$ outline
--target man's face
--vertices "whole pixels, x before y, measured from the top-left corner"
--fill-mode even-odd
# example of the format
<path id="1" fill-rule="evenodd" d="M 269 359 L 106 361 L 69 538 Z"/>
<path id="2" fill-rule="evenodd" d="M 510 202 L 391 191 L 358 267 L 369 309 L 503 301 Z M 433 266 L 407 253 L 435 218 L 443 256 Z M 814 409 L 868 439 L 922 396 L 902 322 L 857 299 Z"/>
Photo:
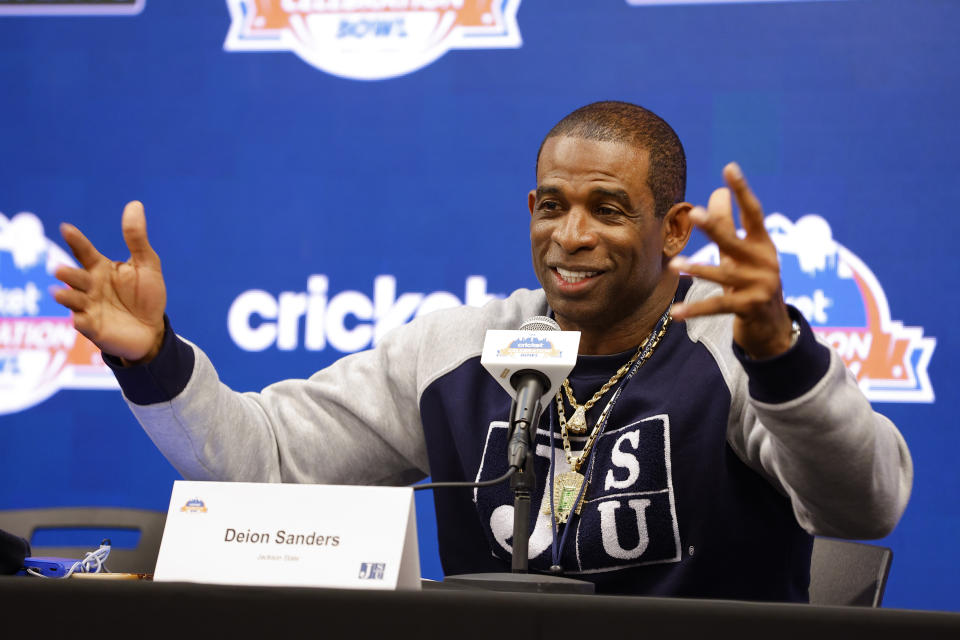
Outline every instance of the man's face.
<path id="1" fill-rule="evenodd" d="M 664 276 L 663 221 L 654 215 L 654 197 L 646 182 L 650 154 L 626 144 L 565 137 L 547 139 L 539 159 L 536 190 L 529 194 L 531 244 L 534 269 L 561 326 L 569 330 L 600 329 L 631 322 L 644 315 L 643 306 Z"/>

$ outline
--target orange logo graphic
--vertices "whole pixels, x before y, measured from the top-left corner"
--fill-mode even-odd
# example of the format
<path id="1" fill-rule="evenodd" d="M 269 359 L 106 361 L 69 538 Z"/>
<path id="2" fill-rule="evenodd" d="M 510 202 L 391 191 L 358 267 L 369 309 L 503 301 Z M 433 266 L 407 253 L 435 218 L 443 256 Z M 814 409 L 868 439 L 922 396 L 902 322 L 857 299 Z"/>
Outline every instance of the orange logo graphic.
<path id="1" fill-rule="evenodd" d="M 45 236 L 42 222 L 35 214 L 22 212 L 8 219 L 0 213 L 0 414 L 16 412 L 38 404 L 62 388 L 81 389 L 116 389 L 118 384 L 102 360 L 100 352 L 90 341 L 75 331 L 69 312 L 54 301 L 48 289 L 52 285 L 61 285 L 51 274 L 58 263 L 77 266 L 71 257 Z"/>
<path id="2" fill-rule="evenodd" d="M 870 400 L 884 402 L 934 402 L 934 392 L 926 370 L 937 342 L 934 337 L 924 337 L 922 327 L 909 327 L 891 318 L 888 302 L 883 289 L 873 273 L 857 256 L 834 240 L 828 222 L 820 216 L 811 214 L 792 222 L 783 215 L 775 213 L 766 217 L 766 227 L 778 249 L 785 299 L 802 312 L 816 333 L 834 347 L 856 377 L 861 388 Z M 717 246 L 711 243 L 694 254 L 693 261 L 716 264 L 718 260 Z"/>
<path id="3" fill-rule="evenodd" d="M 400 76 L 429 65 L 451 49 L 513 48 L 522 44 L 515 16 L 521 0 L 227 0 L 232 21 L 224 46 L 226 51 L 292 51 L 309 64 L 328 73 L 351 79 L 374 80 Z"/>

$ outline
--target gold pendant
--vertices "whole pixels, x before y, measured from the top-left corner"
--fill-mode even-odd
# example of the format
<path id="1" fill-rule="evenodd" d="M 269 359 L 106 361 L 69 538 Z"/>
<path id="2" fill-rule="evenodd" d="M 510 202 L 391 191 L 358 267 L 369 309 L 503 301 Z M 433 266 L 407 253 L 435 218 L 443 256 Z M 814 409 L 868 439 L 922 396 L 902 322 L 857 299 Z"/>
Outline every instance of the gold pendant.
<path id="1" fill-rule="evenodd" d="M 572 511 L 579 515 L 581 512 L 585 496 L 581 496 L 579 502 L 575 505 L 577 499 L 585 480 L 584 476 L 575 471 L 567 471 L 556 476 L 554 480 L 553 495 L 553 504 L 555 511 L 555 518 L 558 524 L 566 523 Z M 546 516 L 550 514 L 550 504 L 546 503 L 543 512 Z"/>
<path id="2" fill-rule="evenodd" d="M 587 429 L 587 425 L 584 406 L 580 405 L 576 409 L 574 413 L 567 422 L 568 430 L 573 433 L 580 434 L 585 433 Z"/>

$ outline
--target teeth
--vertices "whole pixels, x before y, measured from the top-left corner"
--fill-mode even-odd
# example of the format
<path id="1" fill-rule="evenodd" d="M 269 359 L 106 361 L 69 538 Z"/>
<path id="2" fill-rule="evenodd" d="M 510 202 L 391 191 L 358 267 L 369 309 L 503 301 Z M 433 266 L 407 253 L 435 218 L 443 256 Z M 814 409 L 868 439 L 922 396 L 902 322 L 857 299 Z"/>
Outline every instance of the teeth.
<path id="1" fill-rule="evenodd" d="M 576 283 L 586 278 L 596 275 L 599 272 L 588 272 L 572 271 L 557 267 L 555 268 L 564 281 L 571 283 Z"/>

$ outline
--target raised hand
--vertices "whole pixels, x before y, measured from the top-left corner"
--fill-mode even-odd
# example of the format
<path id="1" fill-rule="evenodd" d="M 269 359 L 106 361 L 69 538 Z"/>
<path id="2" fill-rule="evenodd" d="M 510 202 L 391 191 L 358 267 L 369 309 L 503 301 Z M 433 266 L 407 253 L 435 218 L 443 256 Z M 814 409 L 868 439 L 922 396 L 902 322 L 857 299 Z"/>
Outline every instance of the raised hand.
<path id="1" fill-rule="evenodd" d="M 720 262 L 719 266 L 694 264 L 681 257 L 674 258 L 670 264 L 672 269 L 713 281 L 723 286 L 723 294 L 690 304 L 677 303 L 673 306 L 672 315 L 676 320 L 721 313 L 734 313 L 734 341 L 752 358 L 768 358 L 784 352 L 791 347 L 792 323 L 783 300 L 777 250 L 765 227 L 762 206 L 749 187 L 739 166 L 732 162 L 723 169 L 723 177 L 729 188 L 716 189 L 711 196 L 707 208 L 695 207 L 689 214 L 691 219 L 719 248 Z M 731 191 L 736 199 L 745 236 L 739 237 L 733 220 Z"/>
<path id="2" fill-rule="evenodd" d="M 74 327 L 106 353 L 119 357 L 127 364 L 151 360 L 159 350 L 163 338 L 166 292 L 159 257 L 149 244 L 143 205 L 136 200 L 126 205 L 122 218 L 122 232 L 131 256 L 126 262 L 114 262 L 102 255 L 77 227 L 66 223 L 60 226 L 61 234 L 82 267 L 77 268 L 60 265 L 53 275 L 71 288 L 54 290 L 54 300 L 71 310 Z"/>

